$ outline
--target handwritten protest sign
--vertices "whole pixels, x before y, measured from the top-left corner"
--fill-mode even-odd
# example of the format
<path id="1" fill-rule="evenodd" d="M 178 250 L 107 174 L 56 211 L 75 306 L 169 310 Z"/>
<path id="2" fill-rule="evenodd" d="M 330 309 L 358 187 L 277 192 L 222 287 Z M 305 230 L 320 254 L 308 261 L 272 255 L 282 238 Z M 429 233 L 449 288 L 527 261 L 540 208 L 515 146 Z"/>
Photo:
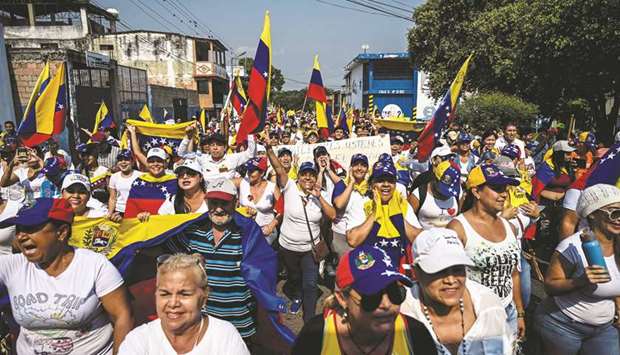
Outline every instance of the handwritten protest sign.
<path id="1" fill-rule="evenodd" d="M 346 169 L 348 169 L 352 154 L 360 153 L 364 154 L 368 157 L 370 164 L 374 163 L 382 153 L 390 153 L 390 142 L 389 135 L 380 135 L 376 136 L 354 138 L 336 141 L 325 142 L 314 144 L 281 145 L 274 148 L 277 153 L 278 149 L 285 147 L 291 150 L 295 154 L 299 156 L 299 163 L 313 160 L 313 150 L 318 146 L 325 146 L 330 155 L 331 159 L 335 160 L 339 163 Z"/>

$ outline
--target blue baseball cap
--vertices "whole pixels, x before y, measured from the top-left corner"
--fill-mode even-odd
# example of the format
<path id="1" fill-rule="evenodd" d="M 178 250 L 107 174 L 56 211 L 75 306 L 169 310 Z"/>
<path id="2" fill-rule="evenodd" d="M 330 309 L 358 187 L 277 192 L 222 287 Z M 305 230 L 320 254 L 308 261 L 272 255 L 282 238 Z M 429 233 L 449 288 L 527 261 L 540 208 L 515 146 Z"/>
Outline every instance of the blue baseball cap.
<path id="1" fill-rule="evenodd" d="M 87 150 L 87 145 L 85 143 L 81 143 L 76 146 L 76 151 L 80 153 L 85 153 Z"/>
<path id="2" fill-rule="evenodd" d="M 364 244 L 348 252 L 342 256 L 337 267 L 336 274 L 336 284 L 340 290 L 349 287 L 354 289 L 362 295 L 372 295 L 377 293 L 392 283 L 397 281 L 407 286 L 412 287 L 412 280 L 397 270 L 398 261 L 393 261 L 384 250 L 377 247 Z"/>
<path id="3" fill-rule="evenodd" d="M 280 157 L 284 155 L 288 155 L 291 156 L 293 155 L 291 150 L 287 148 L 283 147 L 278 150 L 278 152 L 277 156 Z"/>
<path id="4" fill-rule="evenodd" d="M 490 161 L 494 160 L 497 158 L 497 154 L 491 150 L 487 150 L 483 152 L 480 157 L 480 160 L 484 162 L 485 161 Z"/>
<path id="5" fill-rule="evenodd" d="M 457 137 L 456 142 L 459 143 L 467 143 L 473 141 L 473 136 L 470 134 L 466 132 L 460 132 Z"/>
<path id="6" fill-rule="evenodd" d="M 60 160 L 56 157 L 50 157 L 45 160 L 44 166 L 41 170 L 41 173 L 47 176 L 55 176 L 61 173 L 62 169 L 62 164 Z"/>
<path id="7" fill-rule="evenodd" d="M 391 155 L 387 153 L 383 153 L 378 157 L 377 161 L 380 162 L 388 162 L 393 164 L 393 161 Z"/>
<path id="8" fill-rule="evenodd" d="M 366 155 L 359 153 L 355 153 L 351 158 L 350 165 L 352 166 L 355 164 L 360 162 L 366 165 L 367 166 L 370 164 Z"/>
<path id="9" fill-rule="evenodd" d="M 265 172 L 266 171 L 268 166 L 267 162 L 267 158 L 263 156 L 264 157 L 256 157 L 249 160 L 246 164 L 246 168 L 248 172 L 252 172 L 256 170 L 261 170 L 259 171 Z"/>
<path id="10" fill-rule="evenodd" d="M 318 172 L 313 162 L 308 161 L 301 164 L 298 170 L 298 173 L 301 174 L 304 172 L 309 171 L 311 171 L 316 174 Z"/>
<path id="11" fill-rule="evenodd" d="M 372 169 L 372 173 L 371 177 L 373 180 L 378 178 L 387 176 L 396 179 L 397 177 L 397 171 L 392 162 L 386 162 L 378 161 L 373 165 Z"/>
<path id="12" fill-rule="evenodd" d="M 434 174 L 437 180 L 437 188 L 442 195 L 446 197 L 454 197 L 458 199 L 460 192 L 461 187 L 460 182 L 461 173 L 451 165 L 450 161 L 443 161 L 433 169 Z"/>
<path id="13" fill-rule="evenodd" d="M 116 159 L 119 160 L 130 160 L 134 157 L 133 156 L 131 151 L 127 149 L 122 149 L 117 155 Z"/>
<path id="14" fill-rule="evenodd" d="M 475 167 L 470 171 L 466 182 L 466 186 L 468 189 L 485 184 L 498 185 L 508 185 L 517 186 L 520 184 L 519 180 L 507 176 L 494 164 L 483 164 Z"/>
<path id="15" fill-rule="evenodd" d="M 521 150 L 517 145 L 513 144 L 508 144 L 502 149 L 501 154 L 502 155 L 507 157 L 511 159 L 516 159 L 520 157 L 521 155 Z"/>
<path id="16" fill-rule="evenodd" d="M 34 226 L 53 220 L 64 222 L 71 224 L 73 221 L 74 213 L 70 203 L 66 199 L 60 198 L 55 199 L 49 198 L 37 198 L 32 204 L 26 205 L 19 210 L 15 216 L 0 222 L 0 228 L 4 228 L 15 225 L 18 226 Z"/>

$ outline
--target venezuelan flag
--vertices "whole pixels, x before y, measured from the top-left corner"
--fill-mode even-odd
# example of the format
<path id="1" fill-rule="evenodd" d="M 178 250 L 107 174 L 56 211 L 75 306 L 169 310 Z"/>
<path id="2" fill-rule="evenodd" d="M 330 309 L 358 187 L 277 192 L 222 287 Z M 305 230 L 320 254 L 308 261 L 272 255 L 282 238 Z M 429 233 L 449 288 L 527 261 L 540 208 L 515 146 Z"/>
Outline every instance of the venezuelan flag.
<path id="1" fill-rule="evenodd" d="M 136 131 L 141 149 L 146 153 L 151 148 L 169 146 L 175 152 L 181 141 L 185 136 L 185 129 L 194 123 L 193 121 L 170 125 L 166 124 L 151 123 L 138 120 L 127 120 L 126 124 L 136 127 Z M 121 141 L 121 147 L 123 148 L 128 147 L 127 140 L 127 135 L 123 134 Z"/>
<path id="2" fill-rule="evenodd" d="M 206 134 L 207 132 L 207 122 L 206 111 L 205 109 L 201 109 L 199 116 L 199 122 L 203 133 Z"/>
<path id="3" fill-rule="evenodd" d="M 90 144 L 93 140 L 98 141 L 102 141 L 104 137 L 103 133 L 103 129 L 108 128 L 112 128 L 116 127 L 116 126 L 108 109 L 103 100 L 95 117 L 95 124 L 91 134 L 91 138 L 89 141 Z"/>
<path id="4" fill-rule="evenodd" d="M 44 142 L 53 136 L 61 133 L 64 129 L 64 124 L 66 109 L 65 63 L 61 64 L 54 77 L 50 81 L 50 74 L 49 63 L 46 64 L 38 79 L 17 132 L 23 144 L 29 147 L 35 146 Z"/>
<path id="5" fill-rule="evenodd" d="M 167 174 L 157 179 L 149 174 L 144 174 L 134 181 L 130 190 L 126 205 L 125 218 L 134 218 L 141 212 L 148 212 L 156 216 L 159 209 L 165 200 L 176 194 L 178 188 L 176 175 L 172 174 Z"/>
<path id="6" fill-rule="evenodd" d="M 269 11 L 266 11 L 264 19 L 264 25 L 262 33 L 260 37 L 251 72 L 248 87 L 248 98 L 247 107 L 243 113 L 241 123 L 237 133 L 236 140 L 237 144 L 247 141 L 248 134 L 259 132 L 263 130 L 266 121 L 267 109 L 270 91 L 272 59 L 271 52 L 270 19 Z"/>
<path id="7" fill-rule="evenodd" d="M 242 116 L 247 104 L 247 98 L 241 81 L 239 76 L 236 76 L 233 82 L 232 93 L 231 97 L 232 105 L 239 116 Z"/>
<path id="8" fill-rule="evenodd" d="M 311 99 L 315 100 L 315 105 L 317 125 L 319 129 L 330 127 L 328 120 L 330 119 L 327 114 L 327 99 L 322 79 L 318 57 L 316 54 L 314 58 L 313 68 L 307 92 L 307 97 Z M 333 122 L 332 124 L 332 130 L 333 128 Z"/>
<path id="9" fill-rule="evenodd" d="M 147 122 L 154 123 L 154 120 L 149 109 L 147 105 L 145 104 L 138 115 L 143 121 Z"/>
<path id="10" fill-rule="evenodd" d="M 441 135 L 441 133 L 446 124 L 451 120 L 455 112 L 462 86 L 468 69 L 469 63 L 473 56 L 473 52 L 464 62 L 447 92 L 435 110 L 432 118 L 427 124 L 418 139 L 418 145 L 417 160 L 424 161 L 430 157 L 430 154 L 435 147 Z"/>
<path id="11" fill-rule="evenodd" d="M 555 173 L 551 165 L 550 161 L 544 161 L 537 166 L 536 172 L 532 180 L 532 198 L 537 201 L 541 200 L 540 199 L 540 194 L 545 188 L 548 183 L 555 177 Z"/>

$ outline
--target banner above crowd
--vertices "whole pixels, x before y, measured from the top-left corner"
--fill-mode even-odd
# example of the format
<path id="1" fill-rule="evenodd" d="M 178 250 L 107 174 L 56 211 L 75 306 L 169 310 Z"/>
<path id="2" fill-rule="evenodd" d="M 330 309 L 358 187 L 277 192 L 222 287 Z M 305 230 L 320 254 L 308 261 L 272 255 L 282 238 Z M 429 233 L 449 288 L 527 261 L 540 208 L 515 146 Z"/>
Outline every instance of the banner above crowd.
<path id="1" fill-rule="evenodd" d="M 313 150 L 318 146 L 324 146 L 330 154 L 331 159 L 335 160 L 339 163 L 346 169 L 348 169 L 350 161 L 352 155 L 359 153 L 365 154 L 371 162 L 377 161 L 379 156 L 383 153 L 390 153 L 390 140 L 389 135 L 378 135 L 380 136 L 363 137 L 334 141 L 325 142 L 314 144 L 282 145 L 273 148 L 277 151 L 282 148 L 287 148 L 295 155 L 299 156 L 299 162 L 309 161 L 313 161 Z"/>

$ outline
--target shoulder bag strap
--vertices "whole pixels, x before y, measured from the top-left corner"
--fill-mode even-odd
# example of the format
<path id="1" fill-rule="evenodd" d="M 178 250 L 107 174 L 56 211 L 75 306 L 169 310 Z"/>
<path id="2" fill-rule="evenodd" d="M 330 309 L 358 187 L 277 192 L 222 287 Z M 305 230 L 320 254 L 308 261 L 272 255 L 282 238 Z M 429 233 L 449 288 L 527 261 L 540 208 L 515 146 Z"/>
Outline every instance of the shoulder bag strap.
<path id="1" fill-rule="evenodd" d="M 313 246 L 315 245 L 314 239 L 309 222 L 306 207 L 307 200 L 300 196 L 300 200 L 301 199 L 304 212 L 305 218 L 306 223 L 310 238 L 311 241 Z"/>

